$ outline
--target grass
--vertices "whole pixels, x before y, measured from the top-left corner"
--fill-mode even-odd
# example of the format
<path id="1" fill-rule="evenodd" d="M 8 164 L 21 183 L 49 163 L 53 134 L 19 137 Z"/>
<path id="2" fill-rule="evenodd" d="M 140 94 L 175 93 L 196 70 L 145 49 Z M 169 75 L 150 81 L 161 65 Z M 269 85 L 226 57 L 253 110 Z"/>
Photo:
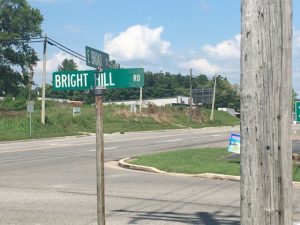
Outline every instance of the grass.
<path id="1" fill-rule="evenodd" d="M 151 155 L 142 156 L 132 160 L 131 163 L 139 165 L 149 166 L 154 167 L 163 171 L 177 173 L 195 174 L 206 173 L 211 173 L 240 176 L 240 162 L 239 158 L 232 157 L 232 153 L 227 152 L 226 148 L 201 148 L 199 149 L 186 149 L 169 152 L 165 152 Z M 300 181 L 300 165 L 294 165 L 293 170 L 293 181 Z"/>
<path id="2" fill-rule="evenodd" d="M 189 174 L 208 173 L 212 173 L 232 175 L 240 175 L 239 163 L 239 159 L 227 159 L 232 153 L 227 152 L 225 148 L 206 148 L 204 149 L 187 149 L 169 152 L 160 153 L 156 154 L 139 157 L 136 158 L 132 163 L 140 165 L 151 166 L 155 167 L 159 169 L 167 172 L 184 173 Z"/>
<path id="3" fill-rule="evenodd" d="M 32 137 L 29 136 L 29 115 L 26 111 L 26 107 L 19 107 L 17 111 L 10 108 L 1 108 L 1 101 L 0 104 L 0 141 L 18 140 L 22 139 L 54 137 L 72 135 L 77 135 L 83 132 L 95 133 L 95 107 L 91 105 L 85 105 L 81 106 L 81 114 L 74 117 L 72 115 L 72 106 L 46 101 L 46 124 L 42 125 L 40 121 L 41 113 L 39 100 L 35 105 L 35 110 L 32 114 Z M 221 112 L 215 111 L 215 122 L 209 122 L 210 110 L 205 109 L 199 110 L 194 110 L 192 119 L 189 119 L 188 109 L 184 107 L 157 107 L 153 106 L 143 109 L 142 117 L 137 113 L 129 113 L 130 106 L 104 105 L 104 133 L 154 130 L 171 129 L 187 127 L 197 128 L 211 126 L 227 126 L 239 124 L 239 119 L 231 116 L 225 112 Z"/>

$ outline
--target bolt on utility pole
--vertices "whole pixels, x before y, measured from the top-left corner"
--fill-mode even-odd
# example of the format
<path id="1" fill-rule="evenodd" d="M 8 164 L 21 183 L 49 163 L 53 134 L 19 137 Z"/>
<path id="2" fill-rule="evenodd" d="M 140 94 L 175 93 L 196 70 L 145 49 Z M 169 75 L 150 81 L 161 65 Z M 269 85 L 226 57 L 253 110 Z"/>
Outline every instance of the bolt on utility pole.
<path id="1" fill-rule="evenodd" d="M 103 97 L 104 87 L 99 86 L 95 86 L 95 95 L 96 117 L 96 165 L 97 187 L 97 217 L 98 225 L 105 225 L 105 198 L 104 187 L 105 189 L 104 182 L 104 146 L 103 123 L 103 119 L 104 115 L 103 110 Z"/>
<path id="2" fill-rule="evenodd" d="M 44 40 L 43 55 L 43 65 L 42 82 L 42 98 L 41 115 L 41 123 L 45 125 L 45 97 L 46 81 L 46 62 L 47 46 L 47 35 L 46 35 Z"/>
<path id="3" fill-rule="evenodd" d="M 213 95 L 212 104 L 211 114 L 210 117 L 210 121 L 213 122 L 214 118 L 214 112 L 215 100 L 216 88 L 216 84 L 217 76 L 215 76 L 214 83 Z"/>
<path id="4" fill-rule="evenodd" d="M 292 46 L 292 0 L 268 0 L 264 1 L 242 0 L 242 21 L 241 44 L 241 225 L 292 225 L 292 183 L 291 120 L 292 98 L 291 78 Z"/>

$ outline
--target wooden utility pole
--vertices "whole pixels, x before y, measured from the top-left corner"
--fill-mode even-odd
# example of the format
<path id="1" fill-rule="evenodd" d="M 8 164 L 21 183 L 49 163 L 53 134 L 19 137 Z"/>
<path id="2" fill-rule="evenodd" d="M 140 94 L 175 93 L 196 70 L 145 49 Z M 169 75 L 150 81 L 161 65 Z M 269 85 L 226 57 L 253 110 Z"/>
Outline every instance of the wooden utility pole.
<path id="1" fill-rule="evenodd" d="M 291 87 L 292 33 L 292 9 L 291 0 L 242 0 L 241 71 L 241 225 L 292 225 L 292 182 L 291 127 L 292 91 Z"/>
<path id="2" fill-rule="evenodd" d="M 140 101 L 139 108 L 139 113 L 141 116 L 142 110 L 142 93 L 143 89 L 144 88 L 140 87 L 140 98 L 139 103 Z"/>
<path id="3" fill-rule="evenodd" d="M 189 106 L 189 110 L 190 122 L 192 119 L 192 104 L 193 100 L 192 97 L 192 69 L 190 69 L 190 91 Z"/>
<path id="4" fill-rule="evenodd" d="M 215 76 L 214 85 L 213 93 L 212 106 L 210 118 L 210 121 L 213 122 L 214 118 L 214 110 L 215 102 L 216 88 L 216 84 L 217 76 Z"/>
<path id="5" fill-rule="evenodd" d="M 31 64 L 29 67 L 30 72 L 29 73 L 29 82 L 28 86 L 29 90 L 28 96 L 28 100 L 31 100 L 31 94 L 32 86 L 33 76 L 34 72 L 33 67 Z"/>
<path id="6" fill-rule="evenodd" d="M 44 40 L 43 57 L 43 65 L 42 82 L 42 98 L 41 115 L 41 123 L 45 125 L 45 103 L 46 81 L 46 66 L 47 44 L 47 35 L 46 35 Z"/>
<path id="7" fill-rule="evenodd" d="M 104 180 L 104 145 L 103 124 L 103 120 L 104 116 L 103 109 L 103 93 L 104 89 L 102 87 L 96 86 L 95 89 L 95 95 L 96 117 L 96 162 L 97 184 L 97 219 L 98 225 L 105 225 L 105 194 L 104 187 L 105 189 Z"/>

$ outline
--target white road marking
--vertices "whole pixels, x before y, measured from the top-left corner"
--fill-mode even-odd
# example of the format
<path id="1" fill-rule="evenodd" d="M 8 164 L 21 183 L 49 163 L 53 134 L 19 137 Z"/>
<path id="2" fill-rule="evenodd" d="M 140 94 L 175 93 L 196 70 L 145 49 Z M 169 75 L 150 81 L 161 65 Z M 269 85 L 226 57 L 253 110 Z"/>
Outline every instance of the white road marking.
<path id="1" fill-rule="evenodd" d="M 117 149 L 116 145 L 115 147 L 109 147 L 105 148 L 104 146 L 104 150 L 108 150 Z M 96 150 L 94 149 L 90 150 L 88 151 L 90 152 L 96 152 Z"/>
<path id="2" fill-rule="evenodd" d="M 173 140 L 168 140 L 160 142 L 156 142 L 159 143 L 164 143 L 175 142 L 183 140 L 181 139 L 171 139 Z"/>
<path id="3" fill-rule="evenodd" d="M 215 135 L 210 135 L 210 137 L 219 137 L 224 135 L 217 134 Z"/>
<path id="4" fill-rule="evenodd" d="M 118 148 L 115 146 L 113 147 L 109 147 L 105 148 L 105 150 L 109 150 L 116 149 Z"/>
<path id="5" fill-rule="evenodd" d="M 42 142 L 48 145 L 48 147 L 40 147 L 36 146 L 35 148 L 28 148 L 13 150 L 8 150 L 0 151 L 0 154 L 6 153 L 10 153 L 28 151 L 36 151 L 48 149 L 52 149 L 54 147 L 67 147 L 69 144 L 69 147 L 81 146 L 91 143 L 89 144 L 93 144 L 93 140 L 92 142 L 86 141 L 84 141 L 80 143 L 73 143 L 72 145 L 72 141 L 66 142 L 68 143 L 47 143 L 48 141 L 47 139 L 47 142 L 40 140 L 42 141 L 35 141 L 35 143 L 42 143 Z M 158 136 L 149 137 L 129 138 L 125 139 L 121 138 L 117 140 L 107 140 L 106 143 L 112 143 L 125 142 L 129 142 L 137 140 L 153 139 L 162 138 L 178 137 L 178 134 L 170 134 L 168 135 L 164 135 L 157 137 Z M 174 139 L 172 140 L 165 141 L 163 142 L 159 142 L 162 143 L 173 142 L 182 140 L 184 139 Z M 214 135 L 210 135 L 210 137 L 211 137 L 224 136 L 216 134 Z M 201 140 L 201 135 L 199 132 L 199 137 Z"/>
<path id="6" fill-rule="evenodd" d="M 38 151 L 48 149 L 52 149 L 53 147 L 53 146 L 51 147 L 39 147 L 35 149 L 32 148 L 28 149 L 23 149 L 13 150 L 5 151 L 1 151 L 0 154 L 9 153 L 21 152 L 28 151 Z M 60 146 L 63 147 L 67 147 L 65 146 Z"/>
<path id="7" fill-rule="evenodd" d="M 115 140 L 109 140 L 105 142 L 107 143 L 124 142 L 128 142 L 137 140 L 152 139 L 164 138 L 167 139 L 173 137 L 178 137 L 178 134 L 168 134 L 170 135 L 165 135 L 149 137 L 130 138 L 128 137 L 125 139 L 119 138 L 121 139 Z M 195 135 L 198 135 L 199 135 L 199 139 L 204 138 L 201 135 L 204 135 L 200 133 Z M 216 134 L 215 136 L 221 136 L 227 137 L 228 136 L 224 135 L 219 134 L 221 135 Z M 208 135 L 211 137 L 212 137 L 215 135 L 211 135 L 207 134 Z M 187 135 L 189 134 L 184 134 Z M 194 135 L 196 134 L 192 134 Z M 180 140 L 182 140 L 181 138 Z"/>
<path id="8" fill-rule="evenodd" d="M 50 143 L 47 145 L 57 147 L 63 146 L 63 147 L 67 146 L 71 146 L 73 144 L 71 143 Z"/>

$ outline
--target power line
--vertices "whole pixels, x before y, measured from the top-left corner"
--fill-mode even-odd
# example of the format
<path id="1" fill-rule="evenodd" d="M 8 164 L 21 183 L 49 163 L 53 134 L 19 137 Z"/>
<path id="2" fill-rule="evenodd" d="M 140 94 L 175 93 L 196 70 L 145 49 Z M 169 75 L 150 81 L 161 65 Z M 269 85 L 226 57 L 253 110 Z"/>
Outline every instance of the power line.
<path id="1" fill-rule="evenodd" d="M 85 60 L 85 56 L 69 48 L 64 45 L 63 45 L 56 41 L 51 38 L 48 37 L 47 39 L 47 43 L 58 48 L 59 49 L 73 56 L 74 57 L 79 59 L 83 61 L 87 61 Z M 9 40 L 9 39 L 4 40 L 0 40 L 0 42 L 10 42 L 19 41 L 23 41 L 27 43 L 36 43 L 45 42 L 46 38 L 44 37 L 30 37 L 28 38 L 14 38 Z"/>
<path id="2" fill-rule="evenodd" d="M 63 47 L 60 47 L 58 44 L 56 44 L 49 41 L 48 41 L 48 44 L 52 45 L 58 48 L 61 50 L 83 61 L 86 61 L 84 58 L 86 58 L 83 56 L 75 52 L 75 54 L 74 53 L 71 53 L 74 52 L 74 51 L 71 52 L 71 51 L 69 51 L 63 48 Z M 84 58 L 81 58 L 80 56 L 84 57 Z M 75 55 L 75 54 L 78 54 L 78 55 Z M 80 55 L 79 57 L 78 55 Z"/>
<path id="3" fill-rule="evenodd" d="M 39 41 L 31 41 L 27 43 L 40 43 L 45 41 L 41 40 Z"/>
<path id="4" fill-rule="evenodd" d="M 43 42 L 42 38 L 41 40 L 36 39 L 32 40 L 28 39 L 18 39 L 8 40 L 8 39 L 6 40 L 0 39 L 0 43 L 17 44 L 16 42 L 24 44 L 30 43 Z"/>
<path id="5" fill-rule="evenodd" d="M 27 37 L 23 37 L 21 38 L 16 38 L 8 39 L 10 38 L 4 39 L 0 39 L 0 41 L 30 41 L 31 39 L 35 39 L 33 40 L 38 39 L 44 39 L 44 37 L 29 37 L 25 38 Z"/>
<path id="6" fill-rule="evenodd" d="M 68 51 L 72 51 L 71 52 L 76 54 L 84 58 L 86 57 L 82 55 L 83 54 L 78 53 L 63 45 L 57 42 L 49 37 L 48 38 L 48 39 L 55 43 L 68 50 Z"/>

